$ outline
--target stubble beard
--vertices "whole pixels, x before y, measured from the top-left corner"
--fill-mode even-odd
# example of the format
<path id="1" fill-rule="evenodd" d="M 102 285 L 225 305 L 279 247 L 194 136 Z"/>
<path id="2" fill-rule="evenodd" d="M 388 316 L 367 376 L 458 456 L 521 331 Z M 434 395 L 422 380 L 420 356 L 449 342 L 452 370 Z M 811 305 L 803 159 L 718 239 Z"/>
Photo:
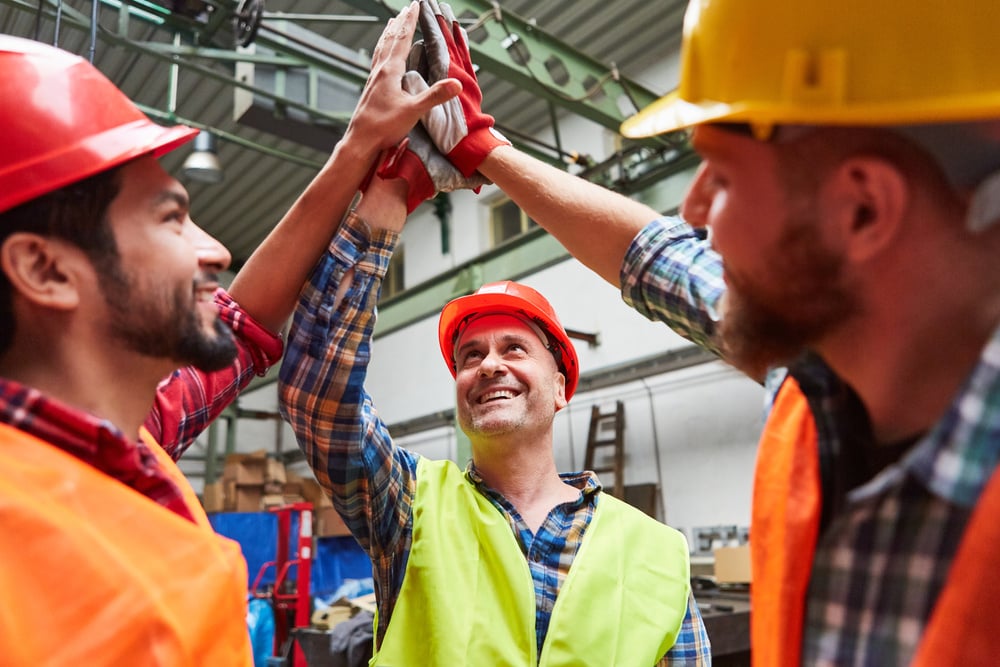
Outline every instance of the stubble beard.
<path id="1" fill-rule="evenodd" d="M 217 316 L 214 321 L 210 332 L 206 331 L 198 312 L 198 302 L 194 297 L 196 285 L 192 284 L 189 291 L 179 288 L 172 291 L 152 286 L 144 291 L 136 288 L 141 282 L 125 274 L 116 260 L 112 266 L 101 267 L 101 292 L 109 308 L 108 330 L 111 338 L 135 352 L 150 357 L 174 360 L 180 366 L 189 364 L 204 372 L 216 371 L 226 367 L 235 359 L 238 351 L 232 332 Z M 145 298 L 138 298 L 141 292 Z M 206 275 L 203 280 L 211 279 Z"/>
<path id="2" fill-rule="evenodd" d="M 525 415 L 521 413 L 513 415 L 504 411 L 504 414 L 497 414 L 501 410 L 493 409 L 484 414 L 469 410 L 466 415 L 460 417 L 460 426 L 469 438 L 476 436 L 485 437 L 492 437 L 509 434 L 522 428 L 525 424 Z"/>
<path id="3" fill-rule="evenodd" d="M 769 266 L 770 277 L 766 283 L 750 276 L 727 273 L 728 284 L 718 335 L 724 357 L 733 365 L 755 378 L 763 378 L 769 368 L 787 365 L 858 311 L 858 298 L 844 286 L 843 257 L 822 245 L 814 215 L 801 215 L 792 220 L 776 247 L 777 251 Z"/>

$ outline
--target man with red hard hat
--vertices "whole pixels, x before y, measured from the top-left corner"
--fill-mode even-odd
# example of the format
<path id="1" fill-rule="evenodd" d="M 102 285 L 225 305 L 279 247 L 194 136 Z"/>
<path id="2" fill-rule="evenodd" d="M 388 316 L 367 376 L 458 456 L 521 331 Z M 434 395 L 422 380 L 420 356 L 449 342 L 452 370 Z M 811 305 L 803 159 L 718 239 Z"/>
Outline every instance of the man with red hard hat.
<path id="1" fill-rule="evenodd" d="M 372 558 L 378 609 L 374 641 L 374 665 L 610 665 L 711 664 L 707 634 L 690 591 L 688 548 L 682 534 L 604 492 L 593 472 L 559 474 L 553 454 L 553 419 L 568 404 L 579 382 L 579 363 L 575 349 L 549 302 L 533 288 L 511 281 L 491 283 L 444 306 L 439 321 L 439 348 L 455 380 L 458 422 L 471 441 L 472 459 L 464 472 L 451 460 L 431 460 L 395 445 L 364 386 L 379 289 L 407 212 L 403 197 L 383 194 L 398 181 L 376 179 L 381 194 L 367 193 L 343 225 L 300 296 L 280 376 L 280 407 L 313 469 L 351 531 Z"/>
<path id="2" fill-rule="evenodd" d="M 187 191 L 161 167 L 156 158 L 195 136 L 196 129 L 155 125 L 93 66 L 75 55 L 29 40 L 0 35 L 0 277 L 0 517 L 7 533 L 0 545 L 0 584 L 8 600 L 0 627 L 5 665 L 164 666 L 253 664 L 246 618 L 247 570 L 238 545 L 214 533 L 195 495 L 173 460 L 246 383 L 279 357 L 283 348 L 277 334 L 290 314 L 299 290 L 379 154 L 404 139 L 423 110 L 455 93 L 455 82 L 444 82 L 428 95 L 410 95 L 401 88 L 402 62 L 414 30 L 415 10 L 410 6 L 389 23 L 373 55 L 372 72 L 355 116 L 327 164 L 238 275 L 229 294 L 218 288 L 216 274 L 230 264 L 228 251 L 191 221 Z"/>

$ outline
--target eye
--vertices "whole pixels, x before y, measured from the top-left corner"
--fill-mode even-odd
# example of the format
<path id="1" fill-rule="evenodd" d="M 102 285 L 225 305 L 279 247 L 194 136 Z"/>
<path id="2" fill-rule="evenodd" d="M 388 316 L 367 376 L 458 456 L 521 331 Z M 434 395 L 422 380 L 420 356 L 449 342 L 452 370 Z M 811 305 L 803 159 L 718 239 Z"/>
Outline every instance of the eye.
<path id="1" fill-rule="evenodd" d="M 482 359 L 482 354 L 479 350 L 471 349 L 460 355 L 458 362 L 458 367 L 468 367 L 476 364 Z"/>
<path id="2" fill-rule="evenodd" d="M 186 211 L 179 209 L 173 209 L 165 213 L 163 217 L 163 223 L 178 224 L 182 225 L 186 222 L 187 215 Z"/>
<path id="3" fill-rule="evenodd" d="M 524 357 L 527 353 L 527 349 L 523 344 L 519 343 L 510 343 L 506 349 L 506 355 L 509 357 Z"/>

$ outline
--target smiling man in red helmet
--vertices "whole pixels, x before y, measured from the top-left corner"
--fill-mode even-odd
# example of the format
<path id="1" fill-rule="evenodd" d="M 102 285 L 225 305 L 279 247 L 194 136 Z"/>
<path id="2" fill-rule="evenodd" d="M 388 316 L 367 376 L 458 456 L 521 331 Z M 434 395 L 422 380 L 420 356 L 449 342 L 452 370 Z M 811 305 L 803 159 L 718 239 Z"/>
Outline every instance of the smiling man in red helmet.
<path id="1" fill-rule="evenodd" d="M 214 533 L 194 493 L 166 450 L 176 455 L 247 382 L 282 353 L 276 333 L 288 318 L 299 289 L 380 152 L 402 140 L 424 109 L 456 92 L 449 81 L 427 96 L 408 96 L 401 88 L 402 65 L 396 61 L 408 51 L 416 15 L 410 6 L 388 25 L 374 54 L 372 70 L 356 115 L 327 164 L 238 275 L 229 294 L 218 288 L 216 274 L 230 264 L 229 252 L 190 219 L 187 191 L 161 167 L 156 158 L 194 137 L 194 128 L 156 126 L 92 65 L 72 54 L 29 40 L 0 35 L 0 365 L 0 522 L 6 533 L 0 544 L 0 583 L 6 602 L 0 616 L 4 666 L 83 665 L 90 667 L 219 665 L 249 667 L 253 660 L 246 623 L 247 566 L 237 544 Z"/>
<path id="2" fill-rule="evenodd" d="M 580 375 L 575 349 L 547 299 L 530 287 L 510 281 L 491 283 L 444 306 L 439 321 L 439 348 L 455 380 L 458 422 L 471 441 L 472 459 L 464 472 L 451 460 L 431 460 L 395 445 L 364 386 L 379 289 L 407 213 L 402 194 L 390 195 L 399 181 L 377 179 L 355 212 L 350 214 L 301 295 L 280 376 L 280 405 L 314 471 L 352 532 L 372 558 L 378 605 L 373 664 L 442 667 L 456 665 L 601 665 L 710 664 L 710 650 L 702 621 L 690 592 L 688 550 L 683 535 L 604 492 L 593 472 L 559 474 L 553 453 L 553 419 L 573 396 Z"/>

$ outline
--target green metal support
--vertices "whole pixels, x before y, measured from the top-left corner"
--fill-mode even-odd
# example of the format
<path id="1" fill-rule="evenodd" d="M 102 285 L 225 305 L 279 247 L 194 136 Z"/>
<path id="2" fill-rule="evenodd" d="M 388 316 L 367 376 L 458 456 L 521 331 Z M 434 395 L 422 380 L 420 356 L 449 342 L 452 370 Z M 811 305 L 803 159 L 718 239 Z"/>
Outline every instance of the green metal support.
<path id="1" fill-rule="evenodd" d="M 656 100 L 659 96 L 641 85 L 624 77 L 611 65 L 599 62 L 562 42 L 530 22 L 487 0 L 448 0 L 455 14 L 467 26 L 473 62 L 485 70 L 526 90 L 534 92 L 560 106 L 617 132 L 626 117 Z M 349 4 L 367 13 L 387 19 L 408 4 L 407 0 L 344 0 Z M 630 101 L 624 113 L 618 106 L 622 98 Z"/>
<path id="2" fill-rule="evenodd" d="M 207 434 L 207 444 L 205 457 L 205 468 L 204 479 L 206 484 L 215 482 L 217 478 L 217 467 L 218 445 L 219 435 L 218 431 L 219 427 L 217 421 L 214 421 L 208 425 Z"/>

